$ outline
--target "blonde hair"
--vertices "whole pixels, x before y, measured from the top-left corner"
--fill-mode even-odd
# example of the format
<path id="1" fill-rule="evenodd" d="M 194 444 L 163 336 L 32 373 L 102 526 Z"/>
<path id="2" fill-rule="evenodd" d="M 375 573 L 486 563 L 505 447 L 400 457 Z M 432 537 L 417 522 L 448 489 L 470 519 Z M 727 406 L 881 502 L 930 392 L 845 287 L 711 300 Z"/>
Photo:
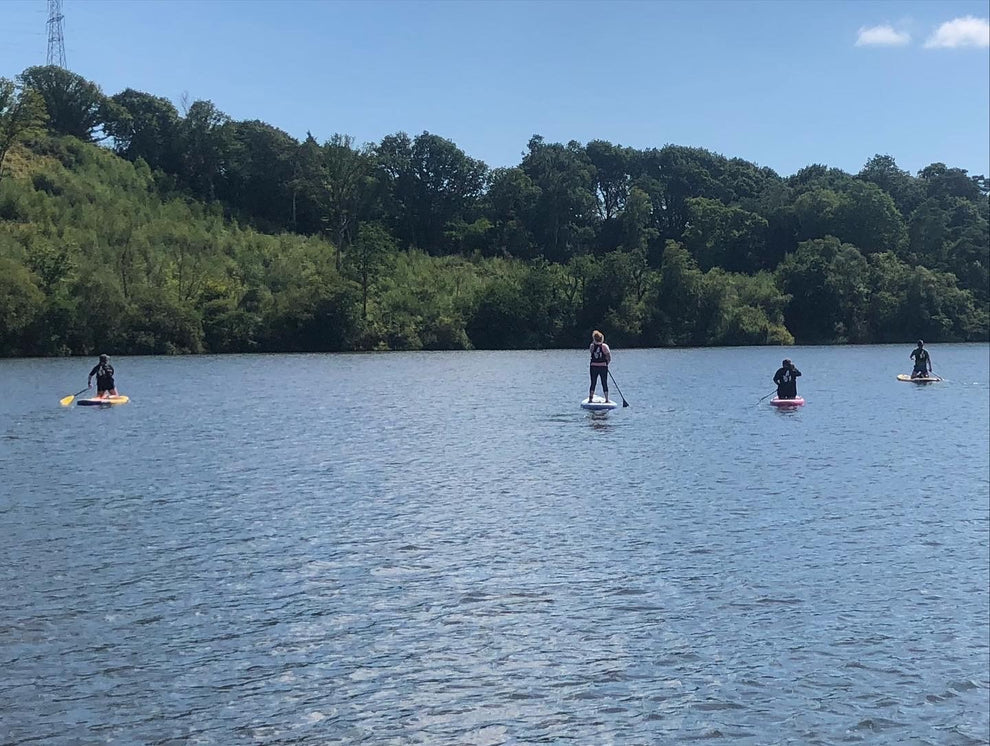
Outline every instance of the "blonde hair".
<path id="1" fill-rule="evenodd" d="M 604 337 L 603 333 L 598 330 L 594 330 L 592 334 L 593 340 L 597 343 L 601 343 L 604 341 Z"/>

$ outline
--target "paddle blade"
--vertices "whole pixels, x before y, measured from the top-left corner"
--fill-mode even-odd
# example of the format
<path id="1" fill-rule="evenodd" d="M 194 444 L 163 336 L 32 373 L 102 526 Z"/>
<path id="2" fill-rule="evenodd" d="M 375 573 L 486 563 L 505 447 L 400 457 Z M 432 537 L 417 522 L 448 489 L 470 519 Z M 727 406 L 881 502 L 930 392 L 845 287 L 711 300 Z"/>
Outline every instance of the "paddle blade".
<path id="1" fill-rule="evenodd" d="M 89 387 L 87 387 L 75 393 L 75 394 L 64 397 L 59 401 L 62 406 L 67 406 L 72 403 L 73 399 L 83 393 L 87 391 Z"/>
<path id="2" fill-rule="evenodd" d="M 623 402 L 622 404 L 623 408 L 629 407 L 630 406 L 627 401 L 623 398 Z"/>

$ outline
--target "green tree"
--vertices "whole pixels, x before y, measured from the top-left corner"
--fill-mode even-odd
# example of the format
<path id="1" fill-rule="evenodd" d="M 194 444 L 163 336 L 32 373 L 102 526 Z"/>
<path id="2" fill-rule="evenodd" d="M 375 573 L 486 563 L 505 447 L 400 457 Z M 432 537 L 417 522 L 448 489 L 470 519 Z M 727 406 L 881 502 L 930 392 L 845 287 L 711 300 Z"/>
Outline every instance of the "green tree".
<path id="1" fill-rule="evenodd" d="M 607 327 L 610 331 L 609 338 L 620 345 L 631 346 L 637 343 L 642 333 L 643 317 L 642 306 L 638 303 L 645 291 L 647 269 L 643 252 L 630 252 L 614 251 L 606 254 L 594 263 L 596 271 L 592 281 L 585 283 L 581 306 L 576 311 L 578 328 L 584 330 L 583 338 L 588 330 L 600 326 Z"/>
<path id="2" fill-rule="evenodd" d="M 908 221 L 909 251 L 908 257 L 912 263 L 937 263 L 945 260 L 945 245 L 948 235 L 949 214 L 938 199 L 926 199 L 911 214 Z"/>
<path id="3" fill-rule="evenodd" d="M 564 279 L 559 267 L 542 260 L 536 260 L 523 265 L 516 265 L 492 278 L 479 293 L 467 319 L 466 330 L 473 346 L 480 349 L 495 349 L 544 348 L 559 343 L 562 330 L 569 325 L 568 308 L 562 288 Z"/>
<path id="4" fill-rule="evenodd" d="M 739 158 L 732 158 L 725 162 L 719 180 L 724 184 L 727 191 L 726 199 L 731 204 L 737 204 L 750 211 L 755 211 L 754 206 L 767 192 L 771 192 L 783 186 L 783 181 L 775 171 L 767 167 L 761 167 Z"/>
<path id="5" fill-rule="evenodd" d="M 490 185 L 484 198 L 484 209 L 492 224 L 490 233 L 492 253 L 528 259 L 534 258 L 538 254 L 531 228 L 541 191 L 521 168 L 496 169 L 492 172 Z"/>
<path id="6" fill-rule="evenodd" d="M 75 302 L 75 311 L 67 333 L 73 351 L 79 354 L 92 354 L 108 348 L 123 352 L 133 352 L 126 346 L 125 333 L 130 307 L 119 286 L 112 277 L 98 267 L 90 266 L 82 269 L 72 282 L 69 295 Z"/>
<path id="7" fill-rule="evenodd" d="M 785 180 L 785 184 L 789 187 L 796 196 L 811 190 L 827 190 L 838 193 L 844 193 L 853 181 L 853 177 L 840 169 L 828 167 L 822 164 L 813 164 L 801 169 L 796 173 Z"/>
<path id="8" fill-rule="evenodd" d="M 60 285 L 73 271 L 75 262 L 69 246 L 63 241 L 57 240 L 53 241 L 44 236 L 30 236 L 25 240 L 25 264 L 39 281 L 39 286 L 48 296 L 56 292 Z"/>
<path id="9" fill-rule="evenodd" d="M 841 242 L 834 236 L 802 242 L 795 253 L 787 256 L 778 269 L 777 274 L 782 290 L 792 298 L 785 315 L 787 327 L 800 343 L 855 342 L 868 341 L 867 328 L 867 311 L 869 296 L 869 275 L 867 262 L 856 247 Z"/>
<path id="10" fill-rule="evenodd" d="M 263 336 L 260 343 L 263 350 L 285 352 L 310 352 L 350 350 L 358 335 L 359 309 L 359 293 L 352 285 L 334 281 L 330 278 L 313 278 L 307 282 L 273 295 L 265 311 L 262 322 Z"/>
<path id="11" fill-rule="evenodd" d="M 975 203 L 959 197 L 941 199 L 930 198 L 921 203 L 909 218 L 909 252 L 906 258 L 912 264 L 920 264 L 932 269 L 951 272 L 958 278 L 961 288 L 972 291 L 977 299 L 985 305 L 990 289 L 990 232 L 988 228 L 987 212 L 982 203 Z"/>
<path id="12" fill-rule="evenodd" d="M 595 191 L 600 220 L 604 222 L 617 218 L 625 203 L 631 184 L 631 170 L 635 151 L 601 140 L 593 140 L 586 145 L 587 158 L 594 168 Z"/>
<path id="13" fill-rule="evenodd" d="M 873 339 L 886 342 L 922 337 L 929 341 L 986 341 L 988 333 L 988 316 L 986 304 L 976 304 L 970 292 L 958 288 L 954 276 L 948 273 L 936 272 L 920 266 L 910 267 L 891 254 L 884 253 L 871 256 L 872 289 L 870 315 Z"/>
<path id="14" fill-rule="evenodd" d="M 287 133 L 264 122 L 256 121 L 233 122 L 229 126 L 230 147 L 224 168 L 224 182 L 223 198 L 264 227 L 276 230 L 292 224 L 292 199 L 291 182 L 294 171 L 294 159 L 299 143 Z"/>
<path id="15" fill-rule="evenodd" d="M 231 289 L 216 285 L 207 289 L 202 295 L 201 313 L 205 348 L 212 353 L 252 352 L 258 349 L 261 319 L 256 310 L 244 307 L 231 292 Z"/>
<path id="16" fill-rule="evenodd" d="M 878 154 L 867 161 L 857 178 L 875 185 L 888 194 L 894 201 L 896 206 L 902 215 L 909 215 L 925 197 L 924 186 L 907 172 L 898 167 L 893 157 Z"/>
<path id="17" fill-rule="evenodd" d="M 370 147 L 356 148 L 349 136 L 336 134 L 322 147 L 322 189 L 318 197 L 322 208 L 327 232 L 333 238 L 336 248 L 336 267 L 340 269 L 342 256 L 354 239 L 361 221 L 372 217 L 379 194 L 379 183 L 375 177 L 376 163 L 374 151 Z"/>
<path id="18" fill-rule="evenodd" d="M 348 269 L 361 287 L 362 301 L 362 319 L 367 320 L 369 289 L 374 287 L 380 272 L 395 250 L 395 240 L 384 227 L 374 224 L 364 224 L 359 227 L 357 238 L 347 256 Z"/>
<path id="19" fill-rule="evenodd" d="M 655 227 L 652 215 L 652 205 L 647 193 L 635 185 L 630 191 L 618 220 L 620 225 L 620 246 L 623 250 L 631 252 L 639 252 L 645 256 L 651 245 L 659 238 L 659 233 Z"/>
<path id="20" fill-rule="evenodd" d="M 157 288 L 143 287 L 128 310 L 125 336 L 127 348 L 140 354 L 172 354 L 197 353 L 202 351 L 202 325 L 199 316 L 190 305 L 178 302 Z"/>
<path id="21" fill-rule="evenodd" d="M 654 215 L 658 218 L 661 235 L 666 239 L 679 239 L 687 225 L 689 217 L 688 200 L 694 197 L 703 197 L 728 202 L 734 197 L 719 180 L 718 176 L 725 167 L 727 159 L 703 149 L 669 145 L 661 149 L 645 151 L 643 162 L 646 176 L 651 177 L 659 187 L 654 205 Z"/>
<path id="22" fill-rule="evenodd" d="M 811 239 L 821 238 L 827 235 L 834 235 L 843 208 L 841 195 L 830 189 L 811 189 L 802 193 L 795 199 L 793 207 L 796 219 L 799 226 L 798 238 L 803 241 Z"/>
<path id="23" fill-rule="evenodd" d="M 971 291 L 985 308 L 990 294 L 990 222 L 987 215 L 986 202 L 974 204 L 963 200 L 956 200 L 955 204 L 950 207 L 945 249 L 945 263 L 932 265 L 933 267 L 951 272 L 958 278 L 960 287 Z"/>
<path id="24" fill-rule="evenodd" d="M 799 239 L 804 240 L 821 238 L 830 235 L 858 246 L 868 253 L 883 251 L 902 252 L 907 244 L 907 230 L 903 219 L 890 196 L 873 184 L 860 181 L 849 181 L 844 184 L 845 191 L 839 192 L 832 189 L 812 188 L 799 195 L 794 203 L 794 210 L 799 226 Z"/>
<path id="25" fill-rule="evenodd" d="M 571 257 L 593 248 L 598 223 L 595 172 L 585 150 L 579 143 L 572 141 L 565 146 L 558 143 L 546 144 L 541 136 L 534 136 L 529 140 L 528 149 L 520 167 L 538 191 L 534 208 L 529 218 L 529 228 L 542 255 L 551 261 L 564 262 Z"/>
<path id="26" fill-rule="evenodd" d="M 412 140 L 404 133 L 385 137 L 376 150 L 380 167 L 389 192 L 393 220 L 392 225 L 393 232 L 405 248 L 417 247 L 435 254 L 448 253 L 452 247 L 446 234 L 449 224 L 458 220 L 471 224 L 479 215 L 475 215 L 488 177 L 488 168 L 483 162 L 470 158 L 450 140 L 425 132 Z"/>
<path id="27" fill-rule="evenodd" d="M 197 196 L 208 201 L 215 200 L 233 148 L 232 130 L 229 117 L 218 109 L 209 101 L 197 100 L 191 105 L 180 123 L 179 134 L 182 153 L 182 177 Z"/>
<path id="28" fill-rule="evenodd" d="M 56 65 L 28 67 L 19 77 L 19 81 L 25 88 L 35 91 L 44 102 L 47 114 L 47 126 L 52 133 L 73 136 L 87 142 L 97 139 L 96 132 L 104 122 L 106 99 L 97 85 Z"/>
<path id="29" fill-rule="evenodd" d="M 732 271 L 753 271 L 759 269 L 765 252 L 765 239 L 768 227 L 767 221 L 758 215 L 735 207 L 729 207 L 716 200 L 699 197 L 686 200 L 690 219 L 683 236 L 683 242 L 703 271 L 717 266 Z"/>
<path id="30" fill-rule="evenodd" d="M 492 224 L 487 218 L 481 217 L 471 223 L 466 223 L 461 217 L 451 221 L 446 225 L 445 236 L 449 245 L 455 249 L 457 253 L 468 255 L 486 250 L 490 242 L 489 234 L 492 229 Z"/>
<path id="31" fill-rule="evenodd" d="M 518 345 L 517 335 L 521 329 L 525 329 L 527 301 L 523 296 L 521 284 L 515 278 L 501 277 L 493 280 L 480 295 L 465 329 L 473 346 L 479 349 L 509 349 Z"/>
<path id="32" fill-rule="evenodd" d="M 288 185 L 292 195 L 291 226 L 294 231 L 310 235 L 318 233 L 324 230 L 325 211 L 322 200 L 325 183 L 322 164 L 322 149 L 311 133 L 307 132 L 307 138 L 297 147 L 292 160 L 292 176 Z"/>
<path id="33" fill-rule="evenodd" d="M 418 249 L 394 254 L 377 280 L 375 303 L 364 326 L 365 336 L 361 343 L 361 349 L 467 349 L 471 345 L 464 328 L 473 303 L 487 281 L 489 272 L 501 272 L 492 266 L 505 263 L 500 260 L 485 262 L 484 278 L 476 262 L 453 256 L 435 258 Z"/>
<path id="34" fill-rule="evenodd" d="M 43 311 L 44 295 L 37 286 L 32 275 L 23 265 L 10 259 L 0 257 L 0 349 L 8 353 L 23 354 L 30 352 L 29 341 L 23 337 L 35 320 Z"/>
<path id="35" fill-rule="evenodd" d="M 0 181 L 2 181 L 4 165 L 7 154 L 14 143 L 38 132 L 46 120 L 46 114 L 43 101 L 39 93 L 32 89 L 26 89 L 5 78 L 0 77 Z"/>
<path id="36" fill-rule="evenodd" d="M 885 251 L 903 252 L 907 244 L 907 231 L 904 219 L 890 195 L 874 184 L 857 181 L 852 183 L 843 197 L 840 213 L 837 217 L 836 230 L 833 234 L 858 247 L 866 253 Z"/>
<path id="37" fill-rule="evenodd" d="M 647 297 L 648 313 L 644 330 L 647 345 L 672 346 L 693 344 L 696 338 L 696 329 L 703 276 L 690 254 L 681 244 L 668 240 L 664 251 L 658 280 L 652 287 Z"/>
<path id="38" fill-rule="evenodd" d="M 732 284 L 733 302 L 722 343 L 727 344 L 759 344 L 788 345 L 794 343 L 794 338 L 784 323 L 784 311 L 792 298 L 780 291 L 772 273 L 761 272 L 751 276 L 740 274 L 733 275 L 729 280 Z"/>
<path id="39" fill-rule="evenodd" d="M 109 107 L 104 130 L 113 140 L 114 152 L 131 161 L 141 158 L 153 169 L 159 169 L 172 174 L 177 174 L 180 168 L 179 139 L 179 115 L 175 107 L 168 99 L 128 88 L 109 98 L 113 106 Z"/>
<path id="40" fill-rule="evenodd" d="M 925 188 L 928 197 L 940 200 L 949 200 L 955 198 L 960 198 L 975 202 L 986 196 L 984 191 L 985 179 L 981 176 L 970 176 L 965 169 L 947 167 L 944 163 L 933 163 L 921 170 L 918 175 Z"/>

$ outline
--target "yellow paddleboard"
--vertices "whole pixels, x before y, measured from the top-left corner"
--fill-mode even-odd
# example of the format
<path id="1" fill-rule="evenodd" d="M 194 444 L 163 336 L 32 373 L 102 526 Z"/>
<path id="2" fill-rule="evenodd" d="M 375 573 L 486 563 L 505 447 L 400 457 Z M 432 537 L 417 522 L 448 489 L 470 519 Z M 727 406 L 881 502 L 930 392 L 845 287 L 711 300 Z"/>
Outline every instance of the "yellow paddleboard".
<path id="1" fill-rule="evenodd" d="M 76 405 L 83 406 L 92 406 L 105 407 L 123 404 L 129 402 L 129 397 L 124 395 L 104 397 L 96 397 L 85 399 L 79 399 Z"/>

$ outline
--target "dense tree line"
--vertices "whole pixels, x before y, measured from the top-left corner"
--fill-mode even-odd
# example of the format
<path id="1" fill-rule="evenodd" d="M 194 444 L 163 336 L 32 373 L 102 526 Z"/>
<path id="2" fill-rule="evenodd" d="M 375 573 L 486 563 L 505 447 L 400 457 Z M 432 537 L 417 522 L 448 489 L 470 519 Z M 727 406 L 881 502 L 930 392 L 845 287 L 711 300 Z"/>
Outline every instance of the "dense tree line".
<path id="1" fill-rule="evenodd" d="M 886 155 L 874 156 L 857 175 L 814 164 L 787 178 L 745 161 L 678 145 L 636 151 L 603 141 L 550 143 L 534 135 L 517 167 L 491 169 L 439 135 L 398 133 L 362 147 L 346 136 L 300 141 L 262 121 L 233 121 L 208 101 L 194 101 L 180 113 L 169 100 L 129 89 L 108 97 L 92 82 L 58 67 L 34 67 L 12 80 L 0 79 L 0 354 L 320 350 L 545 347 L 583 344 L 591 327 L 605 328 L 612 343 L 627 346 L 804 343 L 987 339 L 990 293 L 987 179 L 936 163 L 911 176 Z"/>

